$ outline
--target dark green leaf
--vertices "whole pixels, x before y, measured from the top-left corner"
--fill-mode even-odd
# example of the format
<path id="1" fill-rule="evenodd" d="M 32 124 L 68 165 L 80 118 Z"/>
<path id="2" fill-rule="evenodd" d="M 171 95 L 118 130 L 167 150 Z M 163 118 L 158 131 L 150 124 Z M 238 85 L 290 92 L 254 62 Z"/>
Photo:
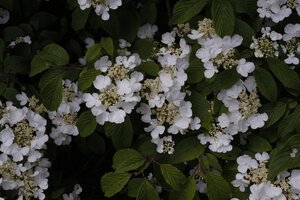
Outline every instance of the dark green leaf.
<path id="1" fill-rule="evenodd" d="M 275 104 L 270 104 L 272 103 L 266 104 L 264 104 L 261 109 L 262 112 L 266 112 L 268 116 L 268 120 L 265 125 L 265 127 L 269 127 L 278 121 L 284 114 L 286 110 L 286 104 L 280 101 Z"/>
<path id="2" fill-rule="evenodd" d="M 118 172 L 124 172 L 136 169 L 144 164 L 145 160 L 141 155 L 140 153 L 135 150 L 131 149 L 121 149 L 116 152 L 113 158 L 113 165 L 112 167 Z"/>
<path id="3" fill-rule="evenodd" d="M 210 200 L 226 200 L 230 199 L 231 190 L 230 187 L 229 183 L 221 176 L 211 172 L 208 172 L 206 177 L 207 179 L 207 193 Z"/>
<path id="4" fill-rule="evenodd" d="M 172 186 L 172 188 L 176 190 L 180 190 L 183 182 L 184 182 L 186 178 L 182 172 L 175 167 L 169 164 L 161 164 L 160 167 L 162 174 L 165 179 L 165 180 L 168 184 Z"/>
<path id="5" fill-rule="evenodd" d="M 157 76 L 159 72 L 160 68 L 159 70 L 159 65 L 152 61 L 146 61 L 148 62 L 144 62 L 136 68 L 136 70 L 142 72 L 151 76 Z"/>
<path id="6" fill-rule="evenodd" d="M 136 200 L 159 200 L 159 197 L 157 192 L 151 184 L 152 183 L 150 183 L 146 180 L 144 180 L 144 181 L 141 185 L 138 192 Z"/>
<path id="7" fill-rule="evenodd" d="M 169 200 L 174 200 L 172 199 L 181 200 L 193 200 L 195 193 L 195 181 L 193 176 L 191 176 L 185 181 L 179 191 L 172 190 L 169 197 Z"/>
<path id="8" fill-rule="evenodd" d="M 78 84 L 79 89 L 82 91 L 86 90 L 91 87 L 91 86 L 98 75 L 100 75 L 100 71 L 95 69 L 96 68 L 84 68 L 84 69 L 80 74 Z"/>
<path id="9" fill-rule="evenodd" d="M 258 135 L 253 134 L 249 136 L 246 138 L 250 141 L 249 142 L 247 145 L 247 149 L 254 152 L 264 152 L 271 151 L 272 149 L 272 147 L 268 141 L 262 137 Z"/>
<path id="10" fill-rule="evenodd" d="M 69 56 L 66 50 L 62 47 L 56 44 L 50 44 L 46 46 L 45 46 L 42 51 L 39 55 L 45 60 L 55 64 L 61 66 L 67 65 L 69 62 Z"/>
<path id="11" fill-rule="evenodd" d="M 127 187 L 128 191 L 127 193 L 129 197 L 136 197 L 140 188 L 144 181 L 144 179 L 142 178 L 135 178 L 131 179 L 128 183 Z"/>
<path id="12" fill-rule="evenodd" d="M 94 133 L 95 129 L 96 129 L 97 123 L 95 117 L 91 112 L 92 111 L 85 111 L 87 112 L 83 112 L 79 117 L 77 122 L 77 126 L 79 131 L 80 136 L 82 137 L 86 137 Z"/>
<path id="13" fill-rule="evenodd" d="M 127 173 L 111 172 L 110 173 L 106 173 L 101 179 L 101 185 L 102 189 L 104 192 L 105 197 L 111 197 L 113 196 L 120 191 L 126 185 L 129 180 L 131 176 L 131 174 Z"/>
<path id="14" fill-rule="evenodd" d="M 72 14 L 72 20 L 71 24 L 72 28 L 76 31 L 83 29 L 85 26 L 85 25 L 87 22 L 91 9 L 88 9 L 82 10 L 78 7 L 76 7 Z"/>
<path id="15" fill-rule="evenodd" d="M 91 62 L 92 61 L 101 55 L 101 50 L 102 48 L 100 43 L 96 44 L 92 45 L 94 46 L 89 47 L 86 53 L 86 58 L 87 62 Z"/>
<path id="16" fill-rule="evenodd" d="M 114 44 L 112 39 L 108 37 L 105 37 L 101 38 L 101 45 L 106 52 L 111 56 L 113 56 L 114 52 Z"/>
<path id="17" fill-rule="evenodd" d="M 203 63 L 198 59 L 196 59 L 191 62 L 186 72 L 188 76 L 187 83 L 189 84 L 193 84 L 198 83 L 204 79 L 204 70 Z"/>

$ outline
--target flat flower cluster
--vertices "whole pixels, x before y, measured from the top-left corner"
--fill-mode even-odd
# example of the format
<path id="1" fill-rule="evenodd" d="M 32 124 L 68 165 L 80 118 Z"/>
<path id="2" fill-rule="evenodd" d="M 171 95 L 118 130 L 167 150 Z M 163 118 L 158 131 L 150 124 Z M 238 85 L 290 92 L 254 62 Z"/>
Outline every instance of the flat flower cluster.
<path id="1" fill-rule="evenodd" d="M 269 154 L 265 152 L 255 154 L 255 158 L 252 158 L 248 155 L 243 155 L 237 158 L 238 168 L 237 166 L 238 172 L 236 175 L 236 179 L 231 182 L 234 187 L 238 187 L 241 192 L 245 192 L 246 188 L 250 187 L 250 193 L 249 200 L 261 200 L 265 199 L 288 200 L 296 200 L 300 198 L 300 187 L 299 183 L 300 179 L 300 170 L 284 171 L 279 174 L 274 181 L 270 181 L 266 178 L 268 178 L 269 168 L 268 169 Z"/>

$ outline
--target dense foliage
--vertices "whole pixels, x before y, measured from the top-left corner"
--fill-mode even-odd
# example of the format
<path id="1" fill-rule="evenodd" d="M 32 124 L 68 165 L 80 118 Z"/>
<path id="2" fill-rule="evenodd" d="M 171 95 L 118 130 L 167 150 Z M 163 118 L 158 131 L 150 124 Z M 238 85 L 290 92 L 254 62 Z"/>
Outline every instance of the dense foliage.
<path id="1" fill-rule="evenodd" d="M 300 199 L 300 124 L 300 81 L 299 77 L 300 41 L 300 0 L 94 0 L 0 0 L 0 199 L 17 200 L 45 199 L 82 200 L 106 199 L 171 200 L 198 200 L 202 199 L 217 200 L 296 200 Z"/>

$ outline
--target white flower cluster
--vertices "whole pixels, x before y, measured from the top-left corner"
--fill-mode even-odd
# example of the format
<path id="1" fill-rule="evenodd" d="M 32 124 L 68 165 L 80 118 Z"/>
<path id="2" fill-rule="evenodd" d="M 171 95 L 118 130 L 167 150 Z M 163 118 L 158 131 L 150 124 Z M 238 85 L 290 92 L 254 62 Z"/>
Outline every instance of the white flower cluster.
<path id="1" fill-rule="evenodd" d="M 74 189 L 72 193 L 68 194 L 63 194 L 63 200 L 80 200 L 80 196 L 79 196 L 82 191 L 82 189 L 80 185 L 78 184 L 77 183 L 74 187 Z"/>
<path id="2" fill-rule="evenodd" d="M 10 17 L 9 11 L 5 9 L 1 8 L 0 9 L 0 24 L 5 24 L 9 21 Z"/>
<path id="3" fill-rule="evenodd" d="M 9 47 L 12 48 L 13 48 L 17 45 L 21 43 L 29 44 L 29 46 L 32 42 L 30 36 L 26 35 L 28 36 L 20 37 L 18 37 L 13 41 L 10 42 Z"/>
<path id="4" fill-rule="evenodd" d="M 122 0 L 77 0 L 81 10 L 84 10 L 90 8 L 91 6 L 95 9 L 95 13 L 99 16 L 101 15 L 102 20 L 109 20 L 110 17 L 109 12 L 110 9 L 115 10 L 120 6 L 122 5 Z"/>
<path id="5" fill-rule="evenodd" d="M 284 29 L 283 39 L 284 43 L 282 44 L 281 45 L 282 48 L 287 57 L 284 61 L 287 64 L 299 65 L 300 47 L 300 25 L 299 23 L 297 24 L 287 24 Z"/>
<path id="6" fill-rule="evenodd" d="M 257 92 L 255 80 L 253 76 L 250 76 L 244 81 L 241 80 L 229 89 L 222 90 L 216 97 L 228 108 L 228 113 L 224 113 L 220 116 L 213 122 L 212 127 L 208 134 L 200 134 L 198 137 L 203 145 L 204 144 L 209 143 L 209 149 L 215 152 L 222 152 L 224 153 L 232 150 L 231 141 L 233 140 L 233 136 L 239 132 L 243 133 L 247 131 L 249 127 L 255 129 L 263 127 L 268 118 L 267 113 L 258 113 L 258 110 L 261 105 Z"/>
<path id="7" fill-rule="evenodd" d="M 292 170 L 291 172 L 285 171 L 281 172 L 277 177 L 275 181 L 272 182 L 268 180 L 268 166 L 269 154 L 265 152 L 255 154 L 255 159 L 254 159 L 247 155 L 244 155 L 237 158 L 238 168 L 238 172 L 236 175 L 236 179 L 231 182 L 234 187 L 238 187 L 241 192 L 245 192 L 245 188 L 250 187 L 251 193 L 248 200 L 298 200 L 300 197 L 300 187 L 299 183 L 300 179 L 300 170 Z"/>
<path id="8" fill-rule="evenodd" d="M 0 148 L 0 186 L 5 190 L 16 190 L 19 196 L 17 200 L 37 198 L 41 200 L 45 198 L 44 190 L 48 189 L 48 181 L 47 177 L 49 176 L 48 169 L 50 167 L 50 163 L 47 159 L 43 158 L 43 151 L 46 147 L 45 143 L 48 141 L 48 137 L 45 133 L 47 121 L 39 114 L 31 110 L 26 107 L 18 108 L 13 105 L 12 102 L 7 102 L 3 105 L 0 101 L 0 127 L 1 125 L 0 140 L 1 143 Z"/>
<path id="9" fill-rule="evenodd" d="M 257 11 L 258 12 L 260 17 L 263 18 L 271 18 L 273 22 L 277 23 L 283 20 L 292 14 L 292 10 L 294 9 L 296 10 L 298 15 L 300 16 L 300 0 L 258 0 L 257 3 L 258 8 Z"/>
<path id="10" fill-rule="evenodd" d="M 179 46 L 176 46 L 176 33 L 174 29 L 172 32 L 168 32 L 162 35 L 162 43 L 165 45 L 159 49 L 155 56 L 155 60 L 160 64 L 161 68 L 156 78 L 144 80 L 141 90 L 141 96 L 146 102 L 141 104 L 141 105 L 137 110 L 137 112 L 142 114 L 142 121 L 150 125 L 144 130 L 151 133 L 152 140 L 157 146 L 157 152 L 172 154 L 174 150 L 175 143 L 172 138 L 172 135 L 180 133 L 180 134 L 184 134 L 189 130 L 196 130 L 200 128 L 200 118 L 192 118 L 192 106 L 191 102 L 183 100 L 188 94 L 182 90 L 187 79 L 187 75 L 185 71 L 189 65 L 189 57 L 191 49 L 184 39 L 180 37 Z"/>
<path id="11" fill-rule="evenodd" d="M 219 70 L 227 70 L 236 67 L 237 72 L 244 77 L 247 77 L 249 73 L 253 72 L 255 68 L 254 64 L 251 62 L 247 62 L 244 58 L 238 59 L 236 55 L 237 49 L 235 48 L 242 44 L 243 38 L 239 35 L 229 36 L 225 36 L 222 38 L 217 35 L 213 26 L 212 20 L 206 18 L 201 21 L 199 21 L 197 30 L 192 30 L 188 36 L 190 39 L 197 40 L 201 47 L 201 48 L 197 50 L 196 55 L 204 64 L 205 71 L 204 74 L 206 78 L 213 78 L 214 74 L 219 72 Z"/>
<path id="12" fill-rule="evenodd" d="M 99 91 L 92 93 L 87 93 L 83 94 L 83 99 L 89 109 L 90 108 L 98 123 L 102 125 L 106 122 L 123 123 L 127 114 L 130 114 L 136 105 L 140 100 L 139 92 L 142 86 L 140 82 L 143 80 L 143 74 L 134 70 L 135 67 L 141 63 L 141 58 L 136 54 L 129 56 L 120 56 L 116 57 L 114 65 L 110 60 L 108 56 L 104 56 L 95 62 L 95 69 L 101 71 L 101 75 L 97 76 L 93 83 L 94 87 Z"/>
<path id="13" fill-rule="evenodd" d="M 70 144 L 71 140 L 71 136 L 76 136 L 80 134 L 76 125 L 78 118 L 78 113 L 80 110 L 80 105 L 83 101 L 82 97 L 82 93 L 78 91 L 77 83 L 74 83 L 69 80 L 63 80 L 62 85 L 63 83 L 63 98 L 61 103 L 59 107 L 56 111 L 48 112 L 48 116 L 52 121 L 53 126 L 51 131 L 50 136 L 54 141 L 57 145 L 65 145 Z"/>

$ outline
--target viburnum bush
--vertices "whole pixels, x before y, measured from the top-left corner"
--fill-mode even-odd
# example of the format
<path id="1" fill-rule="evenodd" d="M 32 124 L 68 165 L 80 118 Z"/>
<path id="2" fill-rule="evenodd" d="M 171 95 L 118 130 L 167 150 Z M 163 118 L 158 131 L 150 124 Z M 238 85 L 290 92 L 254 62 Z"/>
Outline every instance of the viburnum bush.
<path id="1" fill-rule="evenodd" d="M 300 200 L 300 81 L 299 77 L 300 41 L 300 0 L 0 0 L 0 200 L 96 200 L 100 199 L 177 200 Z"/>

